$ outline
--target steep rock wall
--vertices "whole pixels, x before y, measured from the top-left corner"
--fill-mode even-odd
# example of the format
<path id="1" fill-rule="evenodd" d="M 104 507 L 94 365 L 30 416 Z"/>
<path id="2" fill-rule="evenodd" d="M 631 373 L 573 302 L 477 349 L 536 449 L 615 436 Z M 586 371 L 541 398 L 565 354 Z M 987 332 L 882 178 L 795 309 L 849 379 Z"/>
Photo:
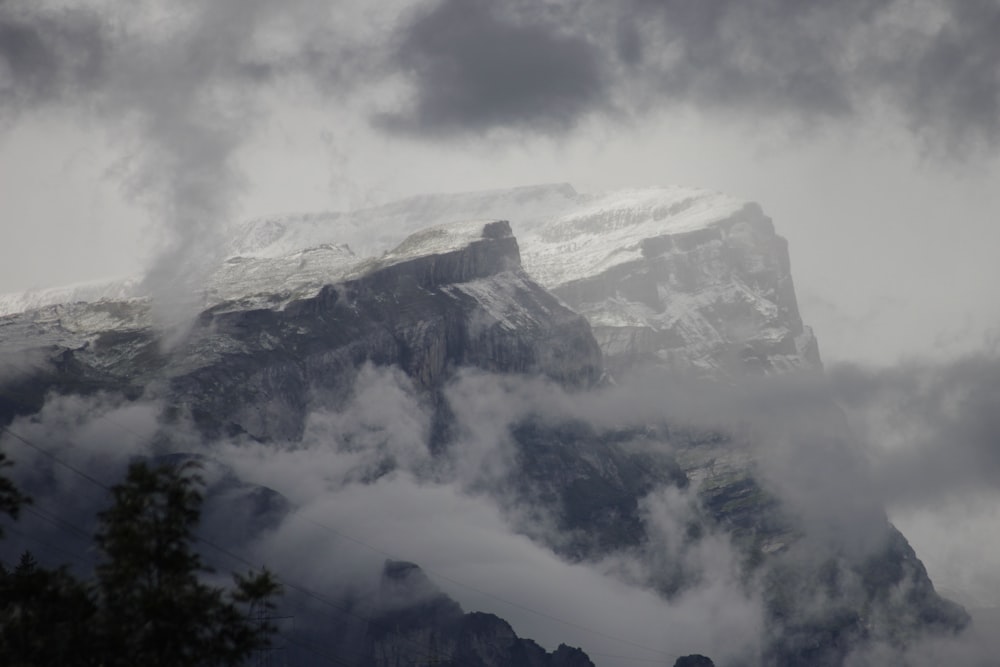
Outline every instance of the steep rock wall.
<path id="1" fill-rule="evenodd" d="M 642 364 L 658 363 L 703 374 L 738 376 L 745 373 L 769 373 L 820 368 L 819 350 L 811 330 L 803 325 L 796 302 L 786 241 L 775 233 L 773 225 L 756 205 L 748 205 L 725 218 L 698 229 L 640 239 L 638 257 L 617 264 L 599 273 L 549 287 L 591 323 L 610 371 L 617 374 Z"/>

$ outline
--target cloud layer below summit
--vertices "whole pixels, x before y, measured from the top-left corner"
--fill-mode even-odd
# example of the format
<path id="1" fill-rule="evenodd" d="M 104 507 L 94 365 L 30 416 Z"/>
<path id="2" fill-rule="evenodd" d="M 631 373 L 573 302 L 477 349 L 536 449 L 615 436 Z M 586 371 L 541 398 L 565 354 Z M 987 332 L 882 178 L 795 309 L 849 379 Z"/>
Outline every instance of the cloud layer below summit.
<path id="1" fill-rule="evenodd" d="M 11 429 L 106 485 L 116 482 L 130 457 L 170 449 L 206 455 L 205 479 L 214 484 L 228 467 L 242 480 L 277 489 L 294 507 L 267 530 L 225 543 L 242 558 L 266 562 L 289 582 L 334 600 L 345 590 L 370 596 L 384 558 L 412 560 L 468 609 L 491 611 L 511 621 L 518 632 L 553 648 L 561 642 L 582 645 L 601 664 L 630 664 L 626 658 L 659 659 L 676 652 L 704 652 L 721 661 L 758 650 L 762 613 L 754 584 L 740 580 L 739 556 L 724 534 L 707 533 L 693 547 L 686 538 L 689 523 L 698 520 L 696 497 L 679 489 L 660 489 L 640 501 L 650 552 L 619 552 L 595 563 L 569 564 L 538 542 L 559 542 L 560 532 L 513 499 L 498 503 L 513 453 L 509 427 L 528 416 L 556 423 L 581 419 L 600 429 L 667 419 L 676 427 L 711 428 L 734 433 L 733 447 L 753 446 L 764 478 L 819 540 L 826 534 L 842 547 L 868 554 L 884 537 L 880 506 L 885 502 L 912 518 L 924 538 L 942 535 L 947 527 L 921 520 L 920 512 L 941 507 L 944 500 L 977 507 L 998 496 L 988 433 L 997 432 L 991 406 L 1000 380 L 996 363 L 972 358 L 949 369 L 915 367 L 881 375 L 859 369 L 836 369 L 826 378 L 779 378 L 723 388 L 651 373 L 593 393 L 570 395 L 542 380 L 462 372 L 446 391 L 457 419 L 455 445 L 443 458 L 433 459 L 427 449 L 430 414 L 406 376 L 392 368 L 363 367 L 345 403 L 311 413 L 303 440 L 295 443 L 207 442 L 175 422 L 165 440 L 157 403 L 124 403 L 111 397 L 53 397 L 36 418 L 16 420 Z M 7 471 L 36 497 L 33 509 L 15 526 L 42 540 L 23 542 L 49 564 L 94 560 L 88 539 L 93 513 L 107 503 L 106 493 L 81 475 L 4 436 L 2 445 L 17 465 Z M 916 542 L 919 555 L 957 559 L 943 584 L 954 589 L 975 584 L 984 604 L 1000 602 L 988 555 L 995 552 L 995 532 L 983 531 L 963 546 Z M 656 574 L 655 555 L 681 568 L 694 584 L 670 602 L 629 583 Z M 256 512 L 234 501 L 223 514 L 208 513 L 201 531 L 235 531 Z M 314 605 L 321 618 L 337 613 L 292 590 L 285 603 L 292 611 Z M 974 649 L 960 643 L 920 648 L 935 659 Z M 246 565 L 209 550 L 210 564 L 223 571 Z M 909 448 L 884 435 L 899 422 L 908 424 Z M 830 403 L 842 404 L 854 430 L 849 432 Z M 390 458 L 399 469 L 382 475 Z"/>

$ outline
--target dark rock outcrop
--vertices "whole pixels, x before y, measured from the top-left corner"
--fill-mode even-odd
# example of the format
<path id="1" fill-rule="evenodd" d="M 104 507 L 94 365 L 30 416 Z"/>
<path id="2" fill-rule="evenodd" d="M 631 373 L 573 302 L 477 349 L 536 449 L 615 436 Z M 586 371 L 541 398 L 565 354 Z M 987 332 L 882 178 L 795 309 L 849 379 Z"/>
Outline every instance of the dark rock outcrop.
<path id="1" fill-rule="evenodd" d="M 360 663 L 380 667 L 419 667 L 429 663 L 454 667 L 594 667 L 587 655 L 579 649 L 562 645 L 550 653 L 533 641 L 518 637 L 508 623 L 493 614 L 475 612 L 466 614 L 459 605 L 438 589 L 416 564 L 388 560 L 384 567 L 377 601 L 363 630 L 342 634 L 341 653 L 359 656 Z"/>
<path id="2" fill-rule="evenodd" d="M 674 667 L 715 667 L 714 662 L 708 657 L 698 654 L 693 654 L 691 655 L 683 656 L 677 659 L 674 664 Z"/>

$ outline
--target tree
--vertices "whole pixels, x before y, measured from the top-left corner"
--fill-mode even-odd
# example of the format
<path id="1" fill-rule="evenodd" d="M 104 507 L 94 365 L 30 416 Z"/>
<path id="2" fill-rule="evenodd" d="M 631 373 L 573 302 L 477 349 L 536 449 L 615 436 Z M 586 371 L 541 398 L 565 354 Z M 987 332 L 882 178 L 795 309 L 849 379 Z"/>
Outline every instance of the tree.
<path id="1" fill-rule="evenodd" d="M 41 567 L 30 552 L 25 552 L 12 570 L 0 563 L 0 664 L 15 667 L 32 667 L 46 665 L 96 665 L 92 657 L 93 622 L 95 609 L 89 588 L 71 575 L 65 567 L 49 570 Z M 16 520 L 23 506 L 31 503 L 31 499 L 20 491 L 9 479 L 0 474 L 0 512 Z M 0 451 L 0 469 L 11 466 L 4 453 Z"/>
<path id="2" fill-rule="evenodd" d="M 96 572 L 99 616 L 106 667 L 142 665 L 159 666 L 239 665 L 257 649 L 268 647 L 273 627 L 248 616 L 249 609 L 270 608 L 270 599 L 281 590 L 271 573 L 236 575 L 231 591 L 204 584 L 199 577 L 209 571 L 194 547 L 194 529 L 199 519 L 202 496 L 199 490 L 201 482 L 192 465 L 151 467 L 142 462 L 130 465 L 125 481 L 112 489 L 113 505 L 99 516 L 100 526 L 95 540 L 104 557 Z"/>
<path id="3" fill-rule="evenodd" d="M 0 474 L 0 513 L 7 514 L 13 519 L 17 519 L 21 506 L 30 503 L 30 499 L 19 491 L 15 485 L 8 479 Z M 12 465 L 3 452 L 0 452 L 0 470 Z M 3 530 L 0 526 L 0 537 L 3 537 Z"/>
<path id="4" fill-rule="evenodd" d="M 201 578 L 210 572 L 193 546 L 203 498 L 194 464 L 152 467 L 142 462 L 130 465 L 125 481 L 111 489 L 112 505 L 98 516 L 99 527 L 95 540 L 102 556 L 94 582 L 84 584 L 65 569 L 46 570 L 27 552 L 12 571 L 0 564 L 0 664 L 21 667 L 56 665 L 89 667 L 176 666 L 234 666 L 242 664 L 254 651 L 267 647 L 276 628 L 265 620 L 281 587 L 270 573 L 235 575 L 232 588 L 209 586 Z M 21 506 L 30 500 L 0 474 L 0 512 L 16 519 Z M 0 468 L 10 465 L 0 452 Z"/>
<path id="5" fill-rule="evenodd" d="M 0 564 L 0 664 L 16 667 L 51 665 L 78 666 L 99 664 L 93 649 L 95 606 L 90 589 L 62 568 L 51 570 L 40 567 L 30 552 L 25 552 L 14 570 L 9 570 Z"/>

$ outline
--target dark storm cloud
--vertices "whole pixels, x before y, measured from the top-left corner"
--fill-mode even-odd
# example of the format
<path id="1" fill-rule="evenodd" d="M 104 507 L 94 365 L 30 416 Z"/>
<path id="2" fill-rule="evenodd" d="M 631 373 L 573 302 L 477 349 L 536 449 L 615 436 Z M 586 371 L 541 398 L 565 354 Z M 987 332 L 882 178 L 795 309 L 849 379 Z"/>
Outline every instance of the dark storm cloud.
<path id="1" fill-rule="evenodd" d="M 698 3 L 670 1 L 635 0 L 629 7 L 626 19 L 640 40 L 633 70 L 655 95 L 680 101 L 722 106 L 735 105 L 737 110 L 788 108 L 802 113 L 841 114 L 851 108 L 850 91 L 840 66 L 852 32 L 887 2 L 880 0 L 862 0 L 834 3 L 804 3 L 791 0 L 733 1 Z"/>
<path id="2" fill-rule="evenodd" d="M 766 117 L 807 125 L 818 119 L 849 118 L 872 114 L 888 104 L 930 148 L 968 148 L 970 139 L 994 142 L 1000 137 L 1000 6 L 990 0 L 955 3 L 915 3 L 902 0 L 850 0 L 834 3 L 806 3 L 795 0 L 688 2 L 684 0 L 634 0 L 616 3 L 576 0 L 560 3 L 505 3 L 502 10 L 494 3 L 442 0 L 400 26 L 395 64 L 413 87 L 413 99 L 390 115 L 388 126 L 414 133 L 475 133 L 502 127 L 543 132 L 568 130 L 593 111 L 628 117 L 672 106 L 692 106 L 724 115 Z"/>
<path id="3" fill-rule="evenodd" d="M 950 16 L 930 40 L 913 39 L 907 45 L 907 50 L 901 55 L 913 57 L 912 70 L 907 69 L 908 62 L 890 63 L 880 75 L 895 85 L 900 102 L 909 109 L 914 129 L 923 135 L 936 131 L 942 131 L 960 141 L 954 148 L 965 151 L 972 147 L 968 142 L 980 139 L 997 140 L 1000 126 L 1000 4 L 992 0 L 967 0 L 949 4 Z M 893 67 L 906 74 L 899 80 L 895 80 Z"/>
<path id="4" fill-rule="evenodd" d="M 513 13 L 499 3 L 482 0 L 448 0 L 418 14 L 407 27 L 395 57 L 394 66 L 411 77 L 416 92 L 411 107 L 402 113 L 385 115 L 381 121 L 388 127 L 413 132 L 443 133 L 486 130 L 497 127 L 563 130 L 573 126 L 581 115 L 602 105 L 606 80 L 596 45 L 580 35 L 562 32 L 556 18 L 538 3 L 519 3 Z"/>
<path id="5" fill-rule="evenodd" d="M 55 101 L 71 91 L 81 93 L 102 76 L 107 43 L 103 24 L 97 17 L 81 11 L 67 10 L 47 15 L 40 15 L 18 11 L 6 0 L 0 2 L 0 109 L 24 107 Z"/>

